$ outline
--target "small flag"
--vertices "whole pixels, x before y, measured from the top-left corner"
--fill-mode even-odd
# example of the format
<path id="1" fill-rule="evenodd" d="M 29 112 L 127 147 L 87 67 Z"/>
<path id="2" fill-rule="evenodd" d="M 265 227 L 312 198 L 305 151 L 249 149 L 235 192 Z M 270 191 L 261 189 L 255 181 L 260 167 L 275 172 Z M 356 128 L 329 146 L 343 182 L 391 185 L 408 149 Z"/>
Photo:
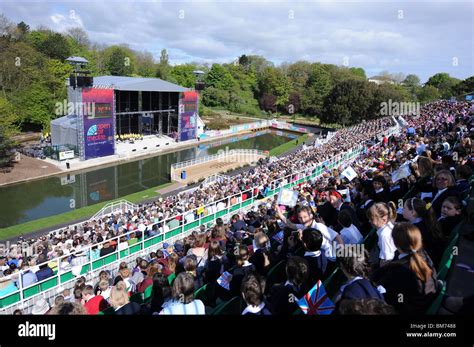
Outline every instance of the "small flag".
<path id="1" fill-rule="evenodd" d="M 230 290 L 230 283 L 232 279 L 232 274 L 228 273 L 230 272 L 225 271 L 217 280 L 217 283 L 224 288 L 228 290 Z"/>
<path id="2" fill-rule="evenodd" d="M 334 311 L 335 307 L 334 303 L 329 298 L 321 281 L 319 279 L 315 286 L 303 297 L 296 302 L 305 314 L 314 315 L 330 315 Z"/>
<path id="3" fill-rule="evenodd" d="M 282 244 L 283 240 L 283 234 L 284 236 L 283 230 L 279 232 L 273 236 L 273 239 L 279 243 Z"/>
<path id="4" fill-rule="evenodd" d="M 355 171 L 352 167 L 353 166 L 349 166 L 340 174 L 345 177 L 350 181 L 357 177 L 357 173 Z"/>

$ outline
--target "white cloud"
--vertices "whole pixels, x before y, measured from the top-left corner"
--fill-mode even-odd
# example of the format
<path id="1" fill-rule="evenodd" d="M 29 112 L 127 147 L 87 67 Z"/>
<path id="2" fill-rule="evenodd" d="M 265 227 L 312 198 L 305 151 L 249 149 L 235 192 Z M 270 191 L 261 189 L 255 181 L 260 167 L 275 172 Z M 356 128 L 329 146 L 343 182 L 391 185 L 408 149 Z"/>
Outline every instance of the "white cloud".
<path id="1" fill-rule="evenodd" d="M 162 47 L 167 49 L 172 63 L 181 63 L 193 61 L 211 62 L 229 62 L 241 54 L 259 54 L 276 63 L 297 61 L 303 59 L 341 65 L 344 57 L 348 57 L 350 66 L 361 66 L 368 71 L 387 70 L 393 72 L 416 73 L 423 79 L 439 71 L 446 71 L 457 77 L 465 78 L 474 72 L 472 17 L 473 4 L 465 2 L 427 1 L 378 2 L 340 1 L 264 1 L 222 2 L 200 1 L 163 2 L 107 1 L 95 2 L 73 1 L 36 3 L 20 0 L 16 2 L 7 0 L 0 5 L 0 11 L 15 22 L 24 21 L 33 27 L 46 25 L 57 31 L 64 31 L 71 27 L 82 26 L 88 33 L 91 41 L 106 44 L 128 43 L 132 49 L 151 51 L 157 60 Z M 454 56 L 458 57 L 460 63 L 458 67 L 453 67 L 451 61 Z M 398 18 L 399 10 L 403 10 L 403 19 Z"/>

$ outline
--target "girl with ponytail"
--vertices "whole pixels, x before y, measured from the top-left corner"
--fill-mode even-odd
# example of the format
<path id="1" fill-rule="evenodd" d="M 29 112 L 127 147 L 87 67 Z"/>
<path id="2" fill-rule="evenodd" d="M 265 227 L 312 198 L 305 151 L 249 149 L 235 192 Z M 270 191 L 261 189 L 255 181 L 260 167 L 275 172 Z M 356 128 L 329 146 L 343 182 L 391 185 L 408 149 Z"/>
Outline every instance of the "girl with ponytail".
<path id="1" fill-rule="evenodd" d="M 441 259 L 446 244 L 446 240 L 442 233 L 440 225 L 437 220 L 435 213 L 431 208 L 427 208 L 427 204 L 422 200 L 418 198 L 412 198 L 405 201 L 403 212 L 403 217 L 418 228 L 421 232 L 423 243 L 423 247 L 426 251 L 434 263 L 438 264 Z"/>
<path id="2" fill-rule="evenodd" d="M 371 206 L 367 212 L 368 218 L 373 227 L 377 228 L 378 241 L 380 265 L 392 260 L 395 254 L 396 248 L 393 241 L 392 234 L 392 230 L 397 216 L 395 203 L 391 202 L 388 203 L 380 202 Z"/>
<path id="3" fill-rule="evenodd" d="M 438 291 L 437 273 L 430 258 L 423 248 L 421 232 L 415 225 L 407 222 L 395 224 L 392 233 L 393 239 L 398 252 L 398 258 L 375 272 L 373 278 L 374 282 L 384 287 L 386 291 L 385 298 L 387 302 L 395 307 L 401 313 L 424 313 L 435 298 Z"/>
<path id="4" fill-rule="evenodd" d="M 235 246 L 234 250 L 236 258 L 236 266 L 232 269 L 228 271 L 232 273 L 232 278 L 229 285 L 230 291 L 231 296 L 239 296 L 242 282 L 243 278 L 249 273 L 254 273 L 256 270 L 255 266 L 249 262 L 250 254 L 247 246 L 242 244 L 242 245 Z"/>

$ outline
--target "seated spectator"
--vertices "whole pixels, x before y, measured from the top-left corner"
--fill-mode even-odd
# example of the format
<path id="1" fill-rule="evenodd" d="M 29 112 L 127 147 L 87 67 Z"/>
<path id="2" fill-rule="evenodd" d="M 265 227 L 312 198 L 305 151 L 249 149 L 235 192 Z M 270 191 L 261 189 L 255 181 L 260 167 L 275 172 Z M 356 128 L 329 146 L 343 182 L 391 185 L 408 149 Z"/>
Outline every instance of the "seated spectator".
<path id="1" fill-rule="evenodd" d="M 50 277 L 54 276 L 54 273 L 47 263 L 47 259 L 45 255 L 41 253 L 38 257 L 38 263 L 43 265 L 39 265 L 39 270 L 35 273 L 38 280 L 38 282 L 42 281 Z"/>
<path id="2" fill-rule="evenodd" d="M 112 288 L 109 284 L 109 282 L 105 280 L 101 280 L 98 284 L 94 294 L 102 296 L 105 300 L 108 300 L 110 296 L 110 293 Z"/>
<path id="3" fill-rule="evenodd" d="M 271 261 L 272 257 L 269 251 L 270 246 L 270 242 L 268 237 L 265 233 L 261 232 L 257 232 L 254 236 L 253 248 L 254 254 L 248 259 L 255 267 L 257 273 L 261 275 L 265 275 L 272 265 L 274 263 Z"/>
<path id="4" fill-rule="evenodd" d="M 234 232 L 243 230 L 243 231 L 247 230 L 247 224 L 242 220 L 238 214 L 236 214 L 232 216 L 231 223 L 231 231 Z"/>
<path id="5" fill-rule="evenodd" d="M 176 278 L 173 284 L 172 291 L 172 301 L 164 307 L 160 314 L 167 315 L 182 315 L 186 314 L 193 315 L 197 314 L 201 315 L 205 315 L 205 307 L 201 300 L 194 299 L 194 279 L 189 273 L 180 273 Z"/>
<path id="6" fill-rule="evenodd" d="M 442 206 L 441 211 L 441 215 L 438 220 L 441 226 L 442 233 L 445 237 L 449 237 L 452 232 L 456 226 L 460 223 L 463 217 L 463 207 L 461 202 L 456 196 L 452 196 L 445 199 Z"/>
<path id="7" fill-rule="evenodd" d="M 169 270 L 170 274 L 174 274 L 179 272 L 177 268 L 179 264 L 179 258 L 177 254 L 175 253 L 171 253 L 168 257 L 167 259 L 168 263 L 168 272 Z"/>
<path id="8" fill-rule="evenodd" d="M 264 280 L 255 274 L 247 274 L 243 279 L 241 288 L 242 296 L 247 305 L 247 307 L 243 310 L 242 315 L 271 315 L 271 312 L 267 308 L 265 303 L 263 294 L 265 289 Z"/>
<path id="9" fill-rule="evenodd" d="M 208 250 L 208 257 L 205 265 L 204 274 L 204 279 L 206 283 L 212 283 L 216 281 L 224 271 L 224 265 L 227 261 L 226 257 L 225 257 L 218 241 L 215 240 L 210 242 Z"/>
<path id="10" fill-rule="evenodd" d="M 149 267 L 149 263 L 145 259 L 139 258 L 137 261 L 138 265 L 134 268 L 131 280 L 133 283 L 138 284 L 142 282 L 147 276 L 147 271 Z"/>
<path id="11" fill-rule="evenodd" d="M 147 274 L 143 281 L 138 284 L 137 287 L 136 291 L 141 293 L 145 292 L 145 290 L 153 284 L 153 278 L 155 274 L 160 273 L 161 273 L 161 265 L 157 263 L 150 263 L 150 264 L 147 270 Z"/>
<path id="12" fill-rule="evenodd" d="M 393 239 L 399 253 L 399 258 L 383 266 L 374 273 L 373 278 L 374 282 L 382 286 L 386 289 L 385 298 L 386 302 L 395 307 L 399 313 L 407 314 L 410 313 L 424 313 L 435 298 L 438 291 L 437 275 L 432 262 L 427 254 L 423 249 L 421 233 L 417 227 L 410 223 L 404 222 L 396 225 L 393 229 Z M 399 300 L 401 296 L 404 300 Z"/>
<path id="13" fill-rule="evenodd" d="M 50 311 L 49 315 L 86 315 L 87 313 L 86 309 L 81 305 L 77 303 L 65 302 L 55 307 Z"/>
<path id="14" fill-rule="evenodd" d="M 434 179 L 434 195 L 433 199 L 431 203 L 437 218 L 441 217 L 441 210 L 442 204 L 447 197 L 451 196 L 455 196 L 459 198 L 460 194 L 456 188 L 454 178 L 450 171 L 446 170 L 441 170 L 436 173 Z"/>
<path id="15" fill-rule="evenodd" d="M 434 173 L 432 161 L 429 157 L 420 156 L 417 161 L 418 177 L 415 183 L 415 192 L 429 196 L 429 201 L 431 201 L 433 197 L 433 177 Z"/>
<path id="16" fill-rule="evenodd" d="M 465 165 L 458 165 L 456 168 L 455 174 L 456 182 L 456 188 L 460 194 L 462 196 L 467 195 L 469 192 L 471 188 L 469 181 L 469 180 L 473 173 L 471 168 L 469 166 Z"/>
<path id="17" fill-rule="evenodd" d="M 373 285 L 369 279 L 368 250 L 356 249 L 350 246 L 345 246 L 341 249 L 343 256 L 338 257 L 338 262 L 342 271 L 347 278 L 347 282 L 340 288 L 340 292 L 337 301 L 357 299 L 372 299 L 384 300 L 384 298 L 380 291 Z"/>
<path id="18" fill-rule="evenodd" d="M 392 201 L 388 204 L 381 202 L 373 204 L 368 211 L 368 217 L 373 227 L 377 228 L 379 256 L 380 265 L 393 259 L 395 255 L 396 248 L 392 236 L 393 223 L 396 218 L 396 209 L 395 205 Z"/>
<path id="19" fill-rule="evenodd" d="M 232 274 L 232 278 L 229 285 L 230 291 L 230 296 L 240 296 L 240 290 L 243 278 L 249 273 L 252 273 L 256 271 L 255 266 L 249 262 L 249 252 L 248 247 L 244 245 L 240 245 L 236 250 L 237 251 L 236 258 L 236 266 L 230 271 Z"/>
<path id="20" fill-rule="evenodd" d="M 359 222 L 360 220 L 361 227 L 360 231 L 365 235 L 370 231 L 371 227 L 370 222 L 367 217 L 367 211 L 374 203 L 374 198 L 375 192 L 374 192 L 372 184 L 363 184 L 360 193 L 360 197 L 361 201 L 356 210 L 356 212 Z"/>
<path id="21" fill-rule="evenodd" d="M 135 285 L 135 284 L 131 279 L 131 273 L 129 268 L 128 270 L 128 266 L 126 262 L 122 262 L 119 267 L 119 269 L 118 274 L 114 280 L 114 287 L 118 282 L 123 281 L 125 284 L 128 292 L 130 292 L 134 291 Z"/>
<path id="22" fill-rule="evenodd" d="M 435 264 L 438 264 L 441 259 L 443 253 L 446 246 L 446 241 L 442 234 L 441 228 L 436 218 L 432 209 L 427 207 L 425 202 L 418 198 L 412 198 L 405 201 L 403 212 L 403 217 L 412 224 L 418 227 L 422 235 L 423 243 L 423 247 Z"/>
<path id="23" fill-rule="evenodd" d="M 347 210 L 342 210 L 338 216 L 338 221 L 342 228 L 340 232 L 341 237 L 345 245 L 346 244 L 357 244 L 363 241 L 363 237 L 359 230 L 353 223 L 352 214 Z"/>
<path id="24" fill-rule="evenodd" d="M 189 256 L 185 257 L 183 267 L 184 265 L 184 270 L 194 278 L 195 284 L 195 290 L 199 289 L 203 284 L 202 278 L 198 275 L 197 271 L 197 267 L 196 258 L 193 254 Z"/>
<path id="25" fill-rule="evenodd" d="M 120 315 L 136 315 L 140 313 L 141 308 L 139 304 L 135 302 L 130 302 L 126 283 L 124 281 L 120 281 L 113 286 L 110 294 L 109 303 L 115 310 L 115 314 Z"/>
<path id="26" fill-rule="evenodd" d="M 34 305 L 31 312 L 32 315 L 45 315 L 49 313 L 50 309 L 51 309 L 49 304 L 46 299 L 42 298 L 41 298 L 37 300 Z"/>
<path id="27" fill-rule="evenodd" d="M 110 243 L 110 241 L 105 241 L 100 251 L 100 257 L 103 257 L 114 252 L 115 251 L 115 247 L 113 247 Z"/>
<path id="28" fill-rule="evenodd" d="M 301 224 L 295 224 L 288 220 L 283 214 L 280 209 L 278 205 L 275 205 L 275 210 L 281 221 L 285 224 L 290 228 L 294 230 L 303 230 L 307 228 L 311 228 L 316 229 L 322 233 L 322 242 L 321 249 L 324 253 L 328 260 L 335 262 L 336 259 L 333 244 L 334 241 L 338 244 L 343 244 L 343 240 L 337 232 L 323 224 L 316 221 L 312 212 L 311 208 L 307 206 L 302 207 L 297 210 L 298 219 Z"/>
<path id="29" fill-rule="evenodd" d="M 2 297 L 12 293 L 16 292 L 18 289 L 13 282 L 11 278 L 6 277 L 7 275 L 10 270 L 9 269 L 4 271 L 0 271 L 0 297 Z"/>
<path id="30" fill-rule="evenodd" d="M 90 285 L 86 285 L 82 292 L 83 305 L 89 315 L 95 315 L 107 308 L 109 305 L 101 295 L 94 295 L 94 288 Z"/>
<path id="31" fill-rule="evenodd" d="M 22 264 L 21 268 L 23 272 L 22 277 L 21 275 L 22 287 L 24 288 L 28 287 L 32 285 L 38 281 L 36 274 L 32 272 L 27 263 L 26 262 Z"/>
<path id="32" fill-rule="evenodd" d="M 394 307 L 381 300 L 373 298 L 365 298 L 361 299 L 343 300 L 338 307 L 338 313 L 342 315 L 393 315 L 398 314 L 394 308 Z"/>
<path id="33" fill-rule="evenodd" d="M 389 196 L 386 190 L 386 181 L 384 177 L 382 176 L 375 176 L 372 181 L 374 190 L 375 191 L 374 200 L 377 203 L 387 203 L 389 200 Z"/>
<path id="34" fill-rule="evenodd" d="M 194 255 L 196 258 L 196 267 L 201 269 L 202 270 L 206 262 L 208 255 L 207 250 L 204 246 L 206 242 L 206 234 L 202 233 L 204 234 L 200 234 L 196 235 L 196 239 L 192 248 L 191 247 L 187 253 L 188 257 L 190 255 Z"/>
<path id="35" fill-rule="evenodd" d="M 152 298 L 148 307 L 148 310 L 154 314 L 159 314 L 165 306 L 169 304 L 172 300 L 171 291 L 172 293 L 171 287 L 167 278 L 164 274 L 156 273 L 153 277 L 153 281 Z"/>
<path id="36" fill-rule="evenodd" d="M 323 236 L 319 230 L 311 228 L 303 230 L 302 235 L 302 241 L 305 249 L 304 258 L 308 263 L 309 268 L 308 285 L 309 288 L 313 287 L 319 280 L 324 281 L 327 264 L 327 260 L 325 255 L 321 248 Z"/>
<path id="37" fill-rule="evenodd" d="M 301 257 L 293 256 L 288 259 L 285 269 L 287 277 L 287 281 L 283 284 L 278 284 L 273 286 L 270 291 L 270 309 L 272 313 L 276 315 L 283 314 L 289 315 L 294 313 L 299 307 L 296 303 L 298 299 L 304 296 L 309 290 L 307 283 L 309 274 L 309 266 L 307 260 Z"/>

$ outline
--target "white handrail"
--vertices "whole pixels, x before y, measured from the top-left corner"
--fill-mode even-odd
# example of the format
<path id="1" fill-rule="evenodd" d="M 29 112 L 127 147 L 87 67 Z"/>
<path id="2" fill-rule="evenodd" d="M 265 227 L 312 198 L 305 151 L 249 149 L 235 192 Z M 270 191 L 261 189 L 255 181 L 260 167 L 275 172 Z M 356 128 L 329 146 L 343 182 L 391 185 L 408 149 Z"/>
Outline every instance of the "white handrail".
<path id="1" fill-rule="evenodd" d="M 266 151 L 259 150 L 253 149 L 233 149 L 225 152 L 198 158 L 186 161 L 175 163 L 171 165 L 171 168 L 176 170 L 177 169 L 188 167 L 194 165 L 211 161 L 217 159 L 226 158 L 224 157 L 239 155 L 243 154 L 264 155 Z"/>

